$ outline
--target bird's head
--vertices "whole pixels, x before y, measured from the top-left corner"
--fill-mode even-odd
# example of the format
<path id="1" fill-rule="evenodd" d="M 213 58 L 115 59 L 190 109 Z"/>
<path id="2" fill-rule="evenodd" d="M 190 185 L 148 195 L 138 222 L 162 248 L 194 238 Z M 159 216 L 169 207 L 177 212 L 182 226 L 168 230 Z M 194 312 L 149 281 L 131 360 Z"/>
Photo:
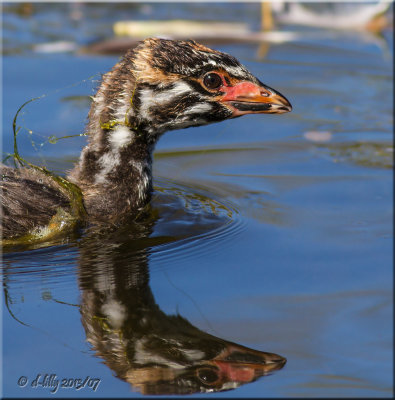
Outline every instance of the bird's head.
<path id="1" fill-rule="evenodd" d="M 122 215 L 147 203 L 152 187 L 152 153 L 157 140 L 165 131 L 203 125 L 253 113 L 283 113 L 291 110 L 291 105 L 281 94 L 263 84 L 232 56 L 208 48 L 193 41 L 178 41 L 159 39 L 146 39 L 133 48 L 105 75 L 91 105 L 86 131 L 89 136 L 89 143 L 81 153 L 80 162 L 67 177 L 82 188 L 86 207 L 99 218 L 111 214 Z M 102 186 L 115 188 L 103 193 Z"/>
<path id="2" fill-rule="evenodd" d="M 116 119 L 131 121 L 137 129 L 157 138 L 164 131 L 202 125 L 248 114 L 267 113 L 283 113 L 291 111 L 291 105 L 287 99 L 275 90 L 265 85 L 255 77 L 235 58 L 227 54 L 210 49 L 191 40 L 181 41 L 158 39 L 146 39 L 134 49 L 129 51 L 121 62 L 103 80 L 102 87 L 104 96 L 109 96 L 113 103 L 107 108 L 114 113 Z M 119 87 L 114 90 L 114 84 Z"/>

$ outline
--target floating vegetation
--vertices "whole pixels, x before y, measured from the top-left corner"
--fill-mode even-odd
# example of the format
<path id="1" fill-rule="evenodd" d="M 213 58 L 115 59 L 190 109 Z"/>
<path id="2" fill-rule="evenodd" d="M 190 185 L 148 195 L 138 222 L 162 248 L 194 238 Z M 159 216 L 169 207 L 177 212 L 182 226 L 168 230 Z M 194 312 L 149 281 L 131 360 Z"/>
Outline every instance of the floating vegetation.
<path id="1" fill-rule="evenodd" d="M 63 209 L 58 209 L 57 213 L 52 218 L 47 227 L 41 227 L 25 235 L 16 238 L 8 239 L 3 241 L 3 245 L 28 244 L 37 241 L 42 241 L 52 239 L 60 233 L 75 227 L 78 221 L 84 220 L 86 216 L 86 211 L 83 202 L 83 196 L 79 187 L 68 180 L 50 171 L 46 168 L 30 163 L 21 157 L 18 150 L 17 136 L 21 128 L 20 126 L 17 126 L 17 120 L 20 113 L 26 105 L 45 96 L 45 95 L 28 100 L 22 104 L 17 111 L 14 117 L 12 126 L 13 130 L 14 148 L 14 152 L 6 157 L 4 161 L 12 157 L 16 168 L 22 167 L 33 169 L 42 173 L 51 179 L 68 198 L 70 205 L 70 213 Z M 54 136 L 48 138 L 49 143 L 56 143 L 59 139 L 82 135 L 72 135 L 58 138 Z"/>
<path id="2" fill-rule="evenodd" d="M 326 147 L 333 158 L 335 162 L 350 162 L 361 166 L 368 167 L 383 168 L 388 169 L 393 168 L 393 145 L 386 142 L 379 143 L 365 142 L 361 142 L 357 143 L 344 143 L 329 145 Z"/>
<path id="3" fill-rule="evenodd" d="M 89 107 L 91 104 L 92 100 L 92 96 L 80 95 L 73 95 L 71 96 L 65 96 L 60 99 L 60 101 L 69 103 L 74 106 L 80 108 L 85 107 Z"/>
<path id="4" fill-rule="evenodd" d="M 17 127 L 16 124 L 20 112 L 31 102 L 47 97 L 49 94 L 47 93 L 29 100 L 22 104 L 15 114 L 13 121 L 14 145 L 14 154 L 8 154 L 2 161 L 5 162 L 12 157 L 14 160 L 15 167 L 17 167 L 17 162 L 20 165 L 28 165 L 28 163 L 19 156 L 16 137 L 22 128 L 21 126 Z M 94 97 L 90 96 L 73 95 L 61 98 L 61 101 L 69 101 L 74 103 L 77 107 L 85 106 L 89 106 Z M 45 143 L 55 144 L 62 139 L 70 138 L 82 136 L 86 136 L 86 133 L 78 133 L 80 134 L 69 135 L 58 137 L 54 135 L 46 136 L 40 136 L 44 137 L 44 141 L 38 144 L 39 147 L 43 147 Z M 91 81 L 100 74 L 97 73 L 85 79 L 62 88 L 57 89 L 50 94 L 57 93 L 65 89 L 72 88 L 83 83 Z M 37 133 L 30 129 L 25 128 L 29 135 L 31 143 L 34 149 L 38 151 L 37 145 L 32 138 L 33 134 L 38 135 Z"/>
<path id="5" fill-rule="evenodd" d="M 49 144 L 56 144 L 59 140 L 64 139 L 76 137 L 86 136 L 86 133 L 79 133 L 81 134 L 68 135 L 60 137 L 58 137 L 54 135 L 49 136 L 47 140 Z"/>

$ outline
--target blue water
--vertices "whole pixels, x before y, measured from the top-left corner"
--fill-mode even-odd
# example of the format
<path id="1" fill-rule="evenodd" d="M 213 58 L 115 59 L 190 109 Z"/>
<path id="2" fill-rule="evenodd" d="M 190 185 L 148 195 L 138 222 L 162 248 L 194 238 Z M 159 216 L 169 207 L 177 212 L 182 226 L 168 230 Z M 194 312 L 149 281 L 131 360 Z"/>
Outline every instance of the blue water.
<path id="1" fill-rule="evenodd" d="M 162 314 L 153 314 L 152 320 L 164 327 L 169 315 L 179 314 L 199 330 L 252 349 L 279 354 L 288 360 L 283 368 L 223 392 L 197 393 L 189 396 L 234 397 L 391 397 L 393 392 L 393 224 L 393 115 L 392 28 L 387 28 L 381 37 L 367 33 L 325 30 L 282 25 L 278 29 L 298 33 L 293 41 L 270 45 L 265 57 L 260 56 L 258 44 L 220 44 L 211 46 L 236 56 L 263 82 L 285 94 L 294 107 L 292 113 L 281 115 L 254 115 L 203 127 L 171 132 L 162 137 L 155 152 L 153 208 L 157 217 L 139 228 L 140 236 L 126 232 L 123 237 L 83 237 L 62 245 L 5 254 L 3 265 L 3 397 L 143 397 L 144 385 L 136 381 L 156 375 L 148 368 L 141 376 L 130 366 L 131 384 L 116 376 L 119 372 L 108 364 L 110 357 L 88 342 L 84 309 L 90 305 L 90 295 L 100 303 L 100 293 L 111 292 L 113 281 L 121 301 L 130 300 L 122 279 L 113 280 L 135 266 L 149 273 L 149 287 Z M 53 145 L 46 138 L 83 133 L 89 103 L 86 97 L 92 95 L 100 77 L 118 61 L 118 55 L 81 54 L 77 51 L 52 54 L 35 52 L 30 45 L 65 39 L 84 46 L 94 39 L 111 37 L 111 24 L 119 18 L 161 19 L 184 18 L 248 22 L 253 29 L 259 26 L 259 4 L 182 4 L 173 5 L 85 5 L 80 9 L 70 5 L 36 5 L 32 15 L 17 15 L 14 5 L 4 9 L 5 54 L 3 58 L 3 153 L 12 152 L 12 118 L 23 102 L 45 93 L 45 97 L 28 105 L 18 121 L 23 128 L 18 135 L 21 154 L 58 172 L 72 168 L 86 139 L 82 137 L 62 140 Z M 36 375 L 56 374 L 57 378 L 100 378 L 96 392 L 89 387 L 60 389 L 53 395 L 48 388 L 30 386 Z M 28 379 L 26 386 L 17 386 L 21 375 Z M 103 336 L 116 334 L 100 325 Z M 82 11 L 82 17 L 72 20 L 72 12 Z M 148 338 L 157 333 L 154 328 L 146 332 Z M 123 251 L 110 250 L 115 242 Z"/>

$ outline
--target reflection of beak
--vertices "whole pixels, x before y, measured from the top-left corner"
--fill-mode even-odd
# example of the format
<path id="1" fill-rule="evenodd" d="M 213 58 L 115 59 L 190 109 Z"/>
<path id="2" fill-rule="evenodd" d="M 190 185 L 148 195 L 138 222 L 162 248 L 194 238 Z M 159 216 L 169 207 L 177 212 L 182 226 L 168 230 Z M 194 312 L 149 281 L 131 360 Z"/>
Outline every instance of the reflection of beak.
<path id="1" fill-rule="evenodd" d="M 263 352 L 247 348 L 243 346 L 233 344 L 227 348 L 218 356 L 212 361 L 229 380 L 239 382 L 249 382 L 259 377 L 280 369 L 285 365 L 286 359 L 283 357 L 273 353 Z"/>
<path id="2" fill-rule="evenodd" d="M 224 86 L 220 89 L 226 94 L 219 100 L 233 111 L 232 117 L 240 116 L 245 114 L 260 113 L 285 113 L 292 110 L 292 106 L 286 98 L 278 92 L 263 84 L 259 85 L 250 82 L 244 81 L 232 86 Z"/>

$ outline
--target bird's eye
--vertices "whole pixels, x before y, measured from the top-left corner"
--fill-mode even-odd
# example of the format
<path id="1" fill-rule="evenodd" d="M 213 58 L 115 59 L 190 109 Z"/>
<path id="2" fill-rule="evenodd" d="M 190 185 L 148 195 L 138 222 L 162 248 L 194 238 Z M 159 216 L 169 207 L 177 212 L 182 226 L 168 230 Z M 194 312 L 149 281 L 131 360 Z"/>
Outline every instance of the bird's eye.
<path id="1" fill-rule="evenodd" d="M 204 77 L 203 82 L 204 86 L 209 89 L 218 89 L 222 84 L 223 83 L 221 78 L 220 75 L 219 75 L 215 73 L 209 73 Z"/>
<path id="2" fill-rule="evenodd" d="M 219 378 L 218 373 L 212 368 L 199 368 L 197 371 L 197 376 L 202 383 L 207 385 L 214 384 Z"/>

